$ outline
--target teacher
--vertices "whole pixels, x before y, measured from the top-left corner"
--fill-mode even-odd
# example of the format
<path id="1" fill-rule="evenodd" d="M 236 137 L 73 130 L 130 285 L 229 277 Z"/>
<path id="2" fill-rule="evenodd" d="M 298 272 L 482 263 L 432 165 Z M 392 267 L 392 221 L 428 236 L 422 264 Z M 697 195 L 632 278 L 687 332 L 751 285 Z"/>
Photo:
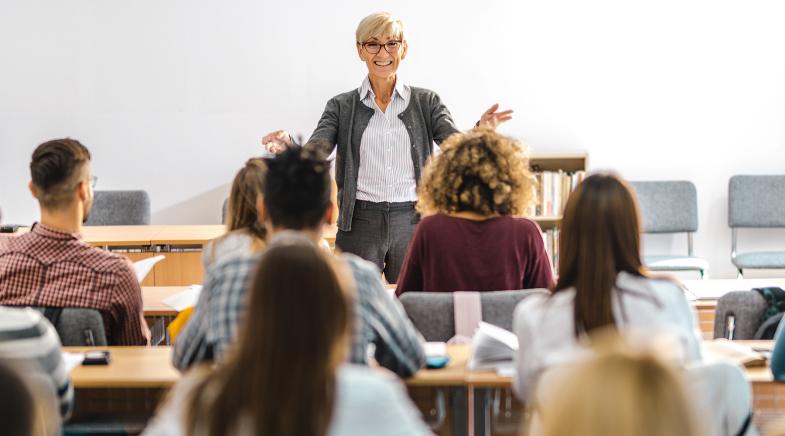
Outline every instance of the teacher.
<path id="1" fill-rule="evenodd" d="M 448 110 L 434 91 L 410 86 L 398 78 L 397 71 L 408 50 L 403 21 L 388 13 L 374 13 L 363 19 L 356 30 L 356 45 L 358 56 L 366 65 L 368 72 L 360 87 L 336 96 L 329 100 L 313 134 L 303 147 L 329 155 L 337 146 L 335 176 L 338 189 L 338 231 L 335 244 L 342 251 L 355 254 L 376 264 L 383 272 L 388 283 L 396 283 L 407 248 L 418 219 L 415 209 L 417 186 L 424 165 L 433 151 L 433 142 L 439 143 L 458 131 Z M 269 152 L 277 153 L 293 143 L 287 131 L 278 130 L 267 135 L 261 140 Z M 498 103 L 483 113 L 477 125 L 494 129 L 501 123 L 511 119 L 511 110 L 498 112 Z"/>

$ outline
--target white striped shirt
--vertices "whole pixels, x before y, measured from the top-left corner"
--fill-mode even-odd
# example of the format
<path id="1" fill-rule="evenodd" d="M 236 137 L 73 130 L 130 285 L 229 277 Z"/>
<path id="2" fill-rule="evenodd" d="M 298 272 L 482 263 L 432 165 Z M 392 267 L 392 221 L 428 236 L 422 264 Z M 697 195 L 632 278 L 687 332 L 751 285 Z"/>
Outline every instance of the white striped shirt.
<path id="1" fill-rule="evenodd" d="M 410 88 L 397 79 L 391 100 L 383 113 L 375 103 L 375 95 L 367 76 L 358 90 L 363 104 L 375 111 L 362 135 L 360 147 L 360 161 L 357 186 L 357 199 L 374 202 L 397 202 L 416 201 L 416 185 L 414 168 L 412 160 L 411 139 L 404 123 L 398 116 L 407 108 L 411 92 Z"/>
<path id="2" fill-rule="evenodd" d="M 23 368 L 29 368 L 34 377 L 43 377 L 49 380 L 53 391 L 59 399 L 60 412 L 63 417 L 69 416 L 72 408 L 74 394 L 65 365 L 59 338 L 53 326 L 38 312 L 30 308 L 14 308 L 0 307 L 0 359 L 18 363 Z"/>

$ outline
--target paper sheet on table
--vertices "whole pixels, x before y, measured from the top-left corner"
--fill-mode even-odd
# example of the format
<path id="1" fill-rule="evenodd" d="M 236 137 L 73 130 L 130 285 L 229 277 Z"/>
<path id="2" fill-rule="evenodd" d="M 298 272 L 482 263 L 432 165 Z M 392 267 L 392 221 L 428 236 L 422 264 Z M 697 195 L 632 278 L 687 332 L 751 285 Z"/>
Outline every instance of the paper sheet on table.
<path id="1" fill-rule="evenodd" d="M 134 262 L 134 269 L 139 283 L 141 283 L 150 272 L 157 263 L 166 257 L 162 255 L 158 255 L 153 257 Z"/>
<path id="2" fill-rule="evenodd" d="M 78 353 L 64 352 L 62 353 L 66 368 L 66 371 L 69 373 L 77 366 L 81 365 L 85 357 L 85 353 Z"/>
<path id="3" fill-rule="evenodd" d="M 202 289 L 202 285 L 192 285 L 185 290 L 170 296 L 162 300 L 163 303 L 179 312 L 189 307 L 195 307 Z"/>
<path id="4" fill-rule="evenodd" d="M 447 355 L 447 350 L 445 342 L 426 342 L 424 345 L 424 349 L 426 357 L 441 357 Z"/>

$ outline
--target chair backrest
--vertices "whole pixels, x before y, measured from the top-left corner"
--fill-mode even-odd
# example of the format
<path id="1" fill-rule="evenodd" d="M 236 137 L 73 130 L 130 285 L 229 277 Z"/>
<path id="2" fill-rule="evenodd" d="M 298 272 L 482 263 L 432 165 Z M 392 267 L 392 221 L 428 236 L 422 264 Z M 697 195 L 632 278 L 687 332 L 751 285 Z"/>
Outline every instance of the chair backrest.
<path id="1" fill-rule="evenodd" d="M 729 182 L 728 201 L 728 226 L 733 227 L 785 227 L 785 175 L 737 175 L 732 177 Z"/>
<path id="2" fill-rule="evenodd" d="M 86 308 L 63 308 L 56 320 L 52 320 L 63 346 L 104 346 L 108 345 L 102 315 L 98 310 Z M 42 307 L 35 307 L 33 308 L 45 314 L 46 308 Z"/>
<path id="3" fill-rule="evenodd" d="M 226 224 L 227 217 L 228 211 L 228 204 L 229 198 L 227 197 L 224 201 L 222 207 L 222 218 L 221 222 L 222 224 Z"/>
<path id="4" fill-rule="evenodd" d="M 733 332 L 733 339 L 740 340 L 753 339 L 757 330 L 760 326 L 762 317 L 768 306 L 766 301 L 757 291 L 733 291 L 724 295 L 718 300 L 715 313 L 714 330 L 714 338 L 724 338 L 728 337 L 729 318 L 733 318 L 734 331 Z"/>
<path id="5" fill-rule="evenodd" d="M 134 191 L 95 191 L 94 196 L 94 202 L 88 219 L 85 225 L 146 225 L 150 224 L 151 218 L 151 205 L 149 196 L 147 192 L 142 190 Z"/>
<path id="6" fill-rule="evenodd" d="M 455 328 L 453 294 L 446 292 L 407 292 L 400 297 L 400 301 L 412 322 L 427 341 L 446 341 L 455 335 Z M 513 313 L 518 302 L 531 295 L 546 292 L 540 289 L 481 292 L 482 320 L 508 330 L 512 330 Z"/>
<path id="7" fill-rule="evenodd" d="M 697 195 L 695 185 L 688 181 L 639 181 L 630 183 L 636 194 L 641 211 L 644 233 L 669 233 L 696 232 L 698 228 L 698 218 Z"/>

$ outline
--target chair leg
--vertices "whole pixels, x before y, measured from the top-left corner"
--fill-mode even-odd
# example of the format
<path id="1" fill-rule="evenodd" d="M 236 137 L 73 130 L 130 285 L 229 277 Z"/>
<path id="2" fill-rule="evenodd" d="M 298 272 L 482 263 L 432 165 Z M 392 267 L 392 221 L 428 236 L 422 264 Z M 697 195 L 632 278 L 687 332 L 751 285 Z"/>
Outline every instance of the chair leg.
<path id="1" fill-rule="evenodd" d="M 738 273 L 737 275 L 737 279 L 743 279 L 743 272 L 741 268 L 737 268 Z"/>

